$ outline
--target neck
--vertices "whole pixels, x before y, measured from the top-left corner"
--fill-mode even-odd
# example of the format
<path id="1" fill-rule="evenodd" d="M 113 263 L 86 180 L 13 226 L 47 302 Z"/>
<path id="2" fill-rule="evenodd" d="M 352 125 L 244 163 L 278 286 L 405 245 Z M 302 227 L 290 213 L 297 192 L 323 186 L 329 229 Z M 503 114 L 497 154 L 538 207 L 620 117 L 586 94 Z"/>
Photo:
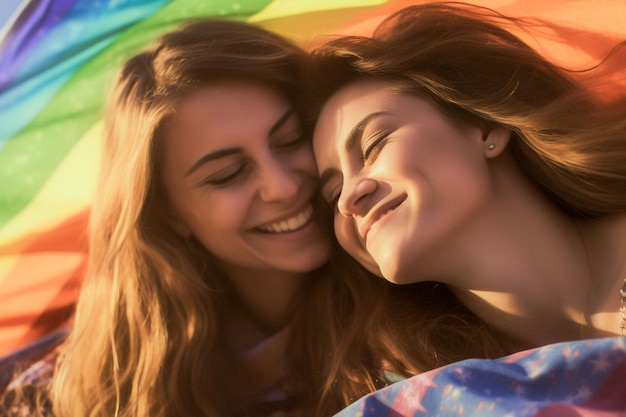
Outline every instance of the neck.
<path id="1" fill-rule="evenodd" d="M 249 314 L 249 319 L 258 326 L 260 330 L 269 335 L 274 333 L 282 328 L 287 324 L 292 313 L 292 309 L 295 303 L 295 297 L 305 278 L 305 274 L 271 270 L 254 270 L 243 268 L 234 268 L 230 267 L 225 269 L 230 281 Z"/>
<path id="2" fill-rule="evenodd" d="M 616 263 L 612 263 L 612 273 L 608 272 L 607 254 L 603 262 L 597 260 L 602 250 L 600 246 L 607 233 L 586 226 L 579 229 L 579 224 L 557 208 L 515 171 L 496 177 L 497 200 L 469 226 L 454 249 L 448 252 L 448 266 L 453 267 L 446 272 L 446 281 L 461 300 L 476 314 L 499 331 L 515 350 L 557 342 L 599 335 L 596 329 L 595 313 L 604 297 L 620 282 L 616 277 L 623 281 L 623 275 L 615 275 Z M 605 307 L 613 316 L 615 333 L 617 329 L 618 310 L 617 302 Z M 454 253 L 456 262 L 450 262 L 450 253 Z M 601 271 L 597 271 L 599 263 L 607 266 Z M 595 232 L 592 244 L 590 230 Z"/>

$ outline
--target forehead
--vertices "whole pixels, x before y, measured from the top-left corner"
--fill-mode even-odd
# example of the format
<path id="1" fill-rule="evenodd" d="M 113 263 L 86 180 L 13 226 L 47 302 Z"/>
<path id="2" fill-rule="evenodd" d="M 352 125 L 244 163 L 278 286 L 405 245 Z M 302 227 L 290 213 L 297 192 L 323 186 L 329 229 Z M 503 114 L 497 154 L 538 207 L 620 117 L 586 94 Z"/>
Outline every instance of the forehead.
<path id="1" fill-rule="evenodd" d="M 240 82 L 226 82 L 202 87 L 192 94 L 184 98 L 179 102 L 173 115 L 166 121 L 165 128 L 171 133 L 178 133 L 178 129 L 183 129 L 191 123 L 198 123 L 208 130 L 235 131 L 255 123 L 264 124 L 276 114 L 286 110 L 290 106 L 280 93 L 268 87 L 252 83 Z M 227 122 L 233 120 L 245 121 L 245 124 L 238 123 L 234 124 Z"/>
<path id="2" fill-rule="evenodd" d="M 165 161 L 174 161 L 184 165 L 188 164 L 205 153 L 228 147 L 244 147 L 267 141 L 269 130 L 291 106 L 289 102 L 278 92 L 271 88 L 251 83 L 239 82 L 229 82 L 202 87 L 192 94 L 182 99 L 177 105 L 174 113 L 166 119 L 159 138 Z"/>

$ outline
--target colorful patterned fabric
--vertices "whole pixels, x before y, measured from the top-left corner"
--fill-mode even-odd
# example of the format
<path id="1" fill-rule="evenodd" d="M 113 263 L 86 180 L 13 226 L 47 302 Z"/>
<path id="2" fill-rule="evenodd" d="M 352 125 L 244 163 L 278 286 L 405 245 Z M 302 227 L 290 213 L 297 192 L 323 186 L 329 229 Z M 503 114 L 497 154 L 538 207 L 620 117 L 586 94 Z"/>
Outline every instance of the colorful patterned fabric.
<path id="1" fill-rule="evenodd" d="M 52 367 L 50 365 L 56 358 L 60 347 L 65 341 L 69 333 L 69 329 L 60 329 L 21 349 L 3 357 L 0 357 L 0 399 L 6 390 L 10 390 L 21 384 L 46 383 L 52 373 Z M 45 363 L 38 363 L 41 361 Z"/>
<path id="2" fill-rule="evenodd" d="M 626 416 L 626 337 L 616 337 L 550 345 L 495 360 L 467 360 L 437 369 L 397 383 L 363 398 L 336 415 L 336 417 L 417 417 L 426 416 L 449 417 L 567 417 L 582 416 L 591 417 Z"/>
<path id="3" fill-rule="evenodd" d="M 48 388 L 52 380 L 57 360 L 64 347 L 64 343 L 69 333 L 69 329 L 61 329 L 10 355 L 0 358 L 0 416 L 13 417 L 28 417 L 32 415 L 33 404 L 39 404 L 38 408 L 42 417 L 52 415 L 51 411 L 52 407 L 48 398 Z"/>

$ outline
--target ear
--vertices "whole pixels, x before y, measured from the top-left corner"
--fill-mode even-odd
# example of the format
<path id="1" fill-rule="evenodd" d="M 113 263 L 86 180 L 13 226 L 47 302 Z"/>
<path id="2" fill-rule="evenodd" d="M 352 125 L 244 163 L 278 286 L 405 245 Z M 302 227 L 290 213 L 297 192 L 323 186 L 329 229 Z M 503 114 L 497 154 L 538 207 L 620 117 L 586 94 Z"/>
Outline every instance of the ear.
<path id="1" fill-rule="evenodd" d="M 501 126 L 498 126 L 487 132 L 483 139 L 484 154 L 488 158 L 494 158 L 499 156 L 507 147 L 511 137 L 511 131 L 508 129 Z"/>

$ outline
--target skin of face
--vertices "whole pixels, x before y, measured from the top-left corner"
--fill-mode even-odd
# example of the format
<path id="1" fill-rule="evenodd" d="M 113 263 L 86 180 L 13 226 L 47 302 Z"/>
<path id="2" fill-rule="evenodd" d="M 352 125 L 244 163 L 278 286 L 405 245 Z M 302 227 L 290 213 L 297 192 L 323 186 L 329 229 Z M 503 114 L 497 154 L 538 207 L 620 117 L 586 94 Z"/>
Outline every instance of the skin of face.
<path id="1" fill-rule="evenodd" d="M 311 201 L 317 186 L 318 175 L 310 143 L 290 103 L 274 90 L 259 85 L 233 82 L 204 87 L 181 102 L 174 115 L 167 119 L 162 132 L 162 177 L 166 191 L 174 208 L 174 227 L 185 236 L 194 236 L 222 263 L 225 270 L 248 273 L 274 271 L 301 273 L 311 271 L 326 262 L 329 252 L 328 238 L 312 218 Z"/>
<path id="2" fill-rule="evenodd" d="M 447 273 L 453 273 L 458 249 L 466 245 L 464 229 L 471 228 L 471 219 L 479 215 L 492 198 L 493 186 L 485 152 L 486 146 L 481 129 L 454 123 L 428 101 L 418 96 L 395 93 L 385 81 L 355 81 L 336 92 L 322 109 L 314 134 L 314 150 L 321 177 L 320 185 L 323 198 L 335 207 L 335 231 L 342 246 L 371 271 L 397 284 L 441 279 Z"/>

